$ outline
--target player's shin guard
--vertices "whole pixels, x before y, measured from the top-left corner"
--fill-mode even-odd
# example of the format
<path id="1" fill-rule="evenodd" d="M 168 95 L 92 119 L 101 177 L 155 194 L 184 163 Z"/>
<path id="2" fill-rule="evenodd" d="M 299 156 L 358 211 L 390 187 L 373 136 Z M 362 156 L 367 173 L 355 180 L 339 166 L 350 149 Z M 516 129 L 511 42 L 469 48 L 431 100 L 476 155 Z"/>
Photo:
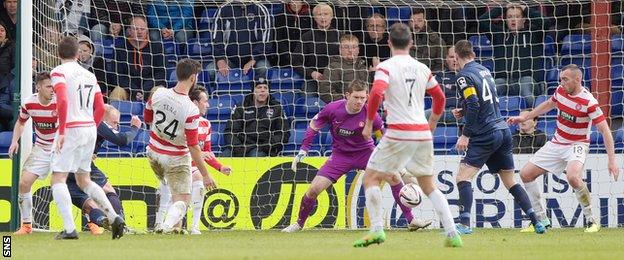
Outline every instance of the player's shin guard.
<path id="1" fill-rule="evenodd" d="M 392 186 L 391 187 L 392 194 L 396 203 L 398 204 L 401 209 L 408 223 L 410 223 L 413 219 L 413 215 L 411 209 L 400 202 L 400 191 L 403 187 L 403 183 L 399 183 L 399 184 Z"/>
<path id="2" fill-rule="evenodd" d="M 113 222 L 118 215 L 113 208 L 102 188 L 95 183 L 91 181 L 86 187 L 82 190 L 92 199 L 97 203 L 99 207 L 103 210 L 110 222 Z"/>
<path id="3" fill-rule="evenodd" d="M 366 203 L 366 208 L 369 214 L 371 225 L 371 232 L 379 232 L 383 231 L 383 226 L 382 213 L 381 202 L 382 198 L 381 193 L 379 186 L 368 187 L 365 191 Z"/>
<path id="4" fill-rule="evenodd" d="M 185 202 L 181 201 L 176 201 L 178 202 L 173 203 L 169 208 L 166 215 L 165 220 L 162 226 L 163 228 L 163 232 L 168 232 L 172 230 L 174 226 L 175 225 L 181 220 L 186 213 L 187 211 L 187 206 Z"/>
<path id="5" fill-rule="evenodd" d="M 311 198 L 307 196 L 307 194 L 303 196 L 299 211 L 298 219 L 297 222 L 301 228 L 303 228 L 306 221 L 310 214 L 314 208 L 316 206 L 317 202 L 316 198 Z"/>
<path id="6" fill-rule="evenodd" d="M 461 181 L 457 183 L 459 195 L 459 216 L 461 224 L 470 227 L 471 210 L 473 199 L 473 191 L 470 182 L 466 181 Z"/>
<path id="7" fill-rule="evenodd" d="M 71 197 L 66 183 L 57 183 L 52 186 L 52 193 L 54 200 L 57 204 L 57 208 L 62 218 L 65 231 L 68 233 L 74 232 L 76 229 L 71 210 Z"/>
<path id="8" fill-rule="evenodd" d="M 32 215 L 32 206 L 33 204 L 32 199 L 32 195 L 31 191 L 26 193 L 20 193 L 18 196 L 18 201 L 22 224 L 27 223 L 31 223 L 32 221 L 31 217 Z"/>
<path id="9" fill-rule="evenodd" d="M 106 195 L 114 210 L 118 215 L 125 219 L 122 206 L 120 200 L 118 196 L 115 192 L 108 192 L 110 193 L 106 193 Z"/>
<path id="10" fill-rule="evenodd" d="M 199 223 L 202 212 L 204 199 L 203 190 L 204 190 L 204 186 L 202 181 L 196 181 L 192 183 L 191 197 L 192 209 L 193 213 L 192 222 L 192 229 L 199 229 Z"/>
<path id="11" fill-rule="evenodd" d="M 447 199 L 444 196 L 437 188 L 434 191 L 427 195 L 432 202 L 433 205 L 437 212 L 438 216 L 439 216 L 447 236 L 452 237 L 456 235 L 456 232 L 453 219 Z"/>
<path id="12" fill-rule="evenodd" d="M 544 200 L 543 202 L 542 198 L 540 188 L 536 181 L 530 181 L 532 182 L 528 182 L 524 183 L 525 188 L 531 202 L 532 207 L 536 215 L 539 220 L 543 220 L 547 218 L 545 210 Z"/>
<path id="13" fill-rule="evenodd" d="M 171 195 L 169 189 L 167 185 L 161 182 L 161 184 L 159 188 L 159 205 L 158 209 L 156 213 L 155 225 L 155 229 L 159 229 L 162 225 L 164 220 L 164 218 L 170 205 Z"/>
<path id="14" fill-rule="evenodd" d="M 591 203 L 591 197 L 588 189 L 585 183 L 582 183 L 582 186 L 574 189 L 577 198 L 579 202 L 582 207 L 584 215 L 588 222 L 599 224 L 595 220 L 594 216 L 592 212 Z"/>
<path id="15" fill-rule="evenodd" d="M 513 196 L 516 202 L 529 217 L 531 220 L 532 225 L 536 225 L 539 220 L 538 220 L 536 215 L 531 205 L 531 202 L 526 192 L 522 187 L 520 184 L 516 184 L 510 188 L 509 191 Z"/>

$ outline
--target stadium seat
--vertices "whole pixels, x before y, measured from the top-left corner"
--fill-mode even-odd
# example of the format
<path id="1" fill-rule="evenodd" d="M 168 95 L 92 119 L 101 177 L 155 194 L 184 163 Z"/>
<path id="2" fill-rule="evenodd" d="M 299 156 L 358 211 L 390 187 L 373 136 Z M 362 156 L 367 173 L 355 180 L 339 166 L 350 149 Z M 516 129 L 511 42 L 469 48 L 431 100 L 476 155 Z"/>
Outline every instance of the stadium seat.
<path id="1" fill-rule="evenodd" d="M 557 48 L 553 38 L 549 35 L 546 35 L 544 39 L 544 55 L 547 57 L 554 57 L 556 54 L 556 50 Z"/>
<path id="2" fill-rule="evenodd" d="M 8 148 L 10 147 L 12 139 L 12 132 L 10 131 L 6 131 L 4 132 L 0 132 L 0 158 L 2 158 L 8 156 Z"/>
<path id="3" fill-rule="evenodd" d="M 231 68 L 227 76 L 223 76 L 222 74 L 216 72 L 216 77 L 215 81 L 216 85 L 216 91 L 221 92 L 237 93 L 244 92 L 248 92 L 251 90 L 251 86 L 253 82 L 253 74 L 252 70 L 247 74 L 243 74 L 242 70 L 238 68 Z"/>
<path id="4" fill-rule="evenodd" d="M 493 54 L 493 47 L 491 42 L 489 38 L 484 35 L 480 35 L 482 36 L 471 36 L 469 39 L 473 46 L 474 52 L 475 52 L 477 57 L 491 57 Z"/>
<path id="5" fill-rule="evenodd" d="M 541 96 L 537 96 L 534 103 L 534 107 L 536 107 L 540 104 L 546 101 L 546 100 L 551 97 L 547 95 L 539 95 Z M 558 110 L 554 109 L 550 111 L 544 116 L 550 117 L 548 116 L 555 116 L 557 115 L 557 111 Z"/>
<path id="6" fill-rule="evenodd" d="M 624 94 L 622 90 L 618 90 L 616 91 L 612 91 L 611 94 L 611 109 L 610 113 L 613 118 L 620 118 L 624 116 L 624 108 L 623 110 L 624 102 Z"/>
<path id="7" fill-rule="evenodd" d="M 146 147 L 148 146 L 149 142 L 149 137 L 150 131 L 140 129 L 132 144 L 132 153 L 135 154 L 145 153 L 146 151 Z"/>
<path id="8" fill-rule="evenodd" d="M 207 111 L 206 118 L 209 120 L 226 120 L 230 118 L 234 107 L 236 105 L 229 95 L 223 95 L 218 98 L 209 99 L 209 107 Z"/>
<path id="9" fill-rule="evenodd" d="M 125 123 L 130 122 L 132 116 L 134 115 L 138 116 L 142 118 L 143 116 L 144 105 L 142 102 L 120 101 L 110 101 L 110 105 L 116 108 L 120 113 L 120 122 Z"/>
<path id="10" fill-rule="evenodd" d="M 305 82 L 302 76 L 297 73 L 290 67 L 286 68 L 273 67 L 268 70 L 268 79 L 271 85 L 271 90 L 280 90 L 301 89 Z"/>
<path id="11" fill-rule="evenodd" d="M 283 108 L 286 117 L 292 117 L 294 114 L 295 103 L 298 98 L 298 96 L 296 92 L 290 91 L 286 92 L 280 91 L 281 92 L 276 92 L 271 94 L 272 96 L 280 102 Z"/>
<path id="12" fill-rule="evenodd" d="M 445 127 L 436 127 L 434 134 L 434 149 L 438 150 L 439 149 L 449 149 L 453 148 L 456 143 L 458 139 L 458 127 L 454 126 L 449 126 Z"/>
<path id="13" fill-rule="evenodd" d="M 295 104 L 295 117 L 302 118 L 311 118 L 319 112 L 321 108 L 325 106 L 325 103 L 317 97 L 302 97 L 297 100 Z"/>
<path id="14" fill-rule="evenodd" d="M 584 54 L 589 55 L 591 52 L 591 35 L 587 34 L 588 35 L 568 35 L 564 37 L 562 46 L 561 51 L 561 55 L 579 55 Z"/>
<path id="15" fill-rule="evenodd" d="M 106 47 L 109 52 L 108 56 L 111 56 L 114 51 L 114 41 L 111 39 L 106 38 L 102 39 L 102 42 L 93 42 L 94 48 L 94 54 L 97 56 L 104 56 L 104 48 Z"/>
<path id="16" fill-rule="evenodd" d="M 389 24 L 387 25 L 390 25 L 396 22 L 404 22 L 409 20 L 410 19 L 411 11 L 411 7 L 407 6 L 388 6 L 390 7 L 386 7 L 386 18 Z"/>
<path id="17" fill-rule="evenodd" d="M 198 29 L 200 33 L 201 34 L 205 32 L 209 35 L 210 31 L 214 25 L 214 21 L 216 17 L 216 14 L 218 10 L 217 8 L 207 8 L 202 11 L 201 15 L 198 20 Z"/>
<path id="18" fill-rule="evenodd" d="M 189 55 L 192 57 L 197 57 L 201 60 L 207 59 L 209 57 L 207 56 L 212 56 L 212 45 L 211 38 L 207 37 L 203 38 L 198 38 L 190 39 L 188 40 L 189 48 L 188 46 L 189 51 Z"/>
<path id="19" fill-rule="evenodd" d="M 424 108 L 425 110 L 430 109 L 431 109 L 432 105 L 432 98 L 429 94 L 425 95 L 424 104 Z"/>
<path id="20" fill-rule="evenodd" d="M 162 41 L 163 49 L 165 54 L 178 54 L 177 45 L 174 41 L 173 39 L 163 39 Z"/>
<path id="21" fill-rule="evenodd" d="M 556 118 L 553 117 L 547 118 L 542 117 L 538 120 L 536 128 L 545 132 L 549 140 L 554 134 L 556 129 Z"/>
<path id="22" fill-rule="evenodd" d="M 514 111 L 521 112 L 519 111 L 526 107 L 525 102 L 524 104 L 524 99 L 518 96 L 501 96 L 499 97 L 498 98 L 498 104 L 501 111 L 501 113 L 506 112 L 508 113 Z M 507 115 L 502 115 L 505 116 Z"/>
<path id="23" fill-rule="evenodd" d="M 624 88 L 624 64 L 621 63 L 617 64 L 613 62 L 611 64 L 611 84 L 612 88 L 620 89 Z"/>
<path id="24" fill-rule="evenodd" d="M 486 59 L 481 60 L 481 64 L 485 67 L 489 69 L 490 71 L 494 71 L 494 60 L 490 58 Z"/>
<path id="25" fill-rule="evenodd" d="M 222 151 L 222 149 L 225 145 L 225 133 L 224 131 L 227 125 L 227 121 L 211 121 L 212 132 L 211 137 L 211 141 L 212 149 L 215 154 L 220 154 Z"/>
<path id="26" fill-rule="evenodd" d="M 290 135 L 288 143 L 284 145 L 282 155 L 289 155 L 296 154 L 300 148 L 304 138 L 307 128 L 308 120 L 297 120 L 293 122 L 294 127 L 290 130 Z M 321 154 L 321 137 L 325 136 L 319 133 L 313 138 L 309 152 L 310 153 L 317 154 Z"/>

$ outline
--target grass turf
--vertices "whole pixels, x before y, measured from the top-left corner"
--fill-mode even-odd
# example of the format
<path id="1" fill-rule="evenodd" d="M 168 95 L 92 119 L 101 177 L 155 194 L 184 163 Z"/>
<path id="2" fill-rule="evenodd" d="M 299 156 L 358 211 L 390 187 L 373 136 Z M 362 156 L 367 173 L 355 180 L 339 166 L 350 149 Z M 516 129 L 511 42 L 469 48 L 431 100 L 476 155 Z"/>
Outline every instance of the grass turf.
<path id="1" fill-rule="evenodd" d="M 599 233 L 587 234 L 581 229 L 553 229 L 542 235 L 531 233 L 520 233 L 518 229 L 475 229 L 475 234 L 463 236 L 464 248 L 445 248 L 440 230 L 431 230 L 415 232 L 400 231 L 387 231 L 388 240 L 381 245 L 372 245 L 367 248 L 352 248 L 352 242 L 366 234 L 366 231 L 351 231 L 313 230 L 290 234 L 284 234 L 277 231 L 205 231 L 199 236 L 177 235 L 126 235 L 120 240 L 112 241 L 109 231 L 100 236 L 94 236 L 84 232 L 80 234 L 80 239 L 75 241 L 55 241 L 53 233 L 37 233 L 21 237 L 12 236 L 12 257 L 19 259 L 65 259 L 69 258 L 94 259 L 176 259 L 183 258 L 206 259 L 338 259 L 407 259 L 567 259 L 617 259 L 624 255 L 622 240 L 624 229 L 603 229 Z"/>

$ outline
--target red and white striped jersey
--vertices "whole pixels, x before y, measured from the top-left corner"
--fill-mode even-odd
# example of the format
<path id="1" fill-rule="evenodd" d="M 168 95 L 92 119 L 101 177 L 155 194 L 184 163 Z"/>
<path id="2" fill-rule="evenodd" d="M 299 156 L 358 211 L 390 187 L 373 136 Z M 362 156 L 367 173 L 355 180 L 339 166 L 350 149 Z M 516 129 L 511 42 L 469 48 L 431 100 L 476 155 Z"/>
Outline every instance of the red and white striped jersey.
<path id="1" fill-rule="evenodd" d="M 202 149 L 202 151 L 211 151 L 211 138 L 212 130 L 210 121 L 203 117 L 199 117 L 198 128 L 198 139 L 199 145 Z"/>
<path id="2" fill-rule="evenodd" d="M 584 89 L 578 94 L 574 96 L 569 95 L 561 85 L 560 85 L 550 99 L 557 104 L 558 111 L 556 132 L 551 142 L 559 144 L 571 144 L 577 142 L 589 142 L 589 136 L 592 123 L 595 125 L 605 120 L 602 110 L 598 106 L 598 102 L 588 90 Z"/>
<path id="3" fill-rule="evenodd" d="M 184 155 L 189 152 L 188 146 L 196 145 L 198 143 L 197 136 L 198 126 L 200 115 L 197 107 L 186 94 L 177 92 L 173 89 L 167 89 L 161 88 L 156 91 L 146 105 L 144 113 L 146 123 L 150 124 L 151 128 L 149 146 L 152 151 L 162 154 L 175 156 Z"/>
<path id="4" fill-rule="evenodd" d="M 375 81 L 382 81 L 389 85 L 385 92 L 383 105 L 386 110 L 386 116 L 387 130 L 385 135 L 392 139 L 401 140 L 431 140 L 432 136 L 424 110 L 424 99 L 426 90 L 428 90 L 438 86 L 438 83 L 427 66 L 408 55 L 396 55 L 378 65 L 375 75 Z"/>
<path id="5" fill-rule="evenodd" d="M 67 128 L 91 126 L 95 126 L 94 113 L 94 102 L 96 94 L 101 92 L 99 85 L 97 84 L 97 80 L 94 74 L 84 68 L 76 62 L 67 62 L 55 67 L 50 73 L 52 84 L 57 92 L 57 86 L 62 83 L 65 85 L 67 101 L 67 115 L 65 124 Z"/>
<path id="6" fill-rule="evenodd" d="M 45 106 L 39 102 L 38 94 L 34 94 L 24 100 L 20 110 L 19 119 L 20 122 L 25 123 L 30 118 L 32 118 L 35 130 L 35 145 L 46 151 L 50 151 L 57 131 L 57 123 L 58 118 L 57 113 L 56 99 L 53 97 L 51 102 Z"/>
<path id="7" fill-rule="evenodd" d="M 212 152 L 211 142 L 211 138 L 212 130 L 210 121 L 203 117 L 200 116 L 198 126 L 198 143 L 201 148 L 203 152 Z M 222 165 L 216 158 L 211 160 L 205 158 L 205 162 L 218 171 L 220 171 Z M 193 161 L 191 166 L 195 167 L 195 162 Z"/>

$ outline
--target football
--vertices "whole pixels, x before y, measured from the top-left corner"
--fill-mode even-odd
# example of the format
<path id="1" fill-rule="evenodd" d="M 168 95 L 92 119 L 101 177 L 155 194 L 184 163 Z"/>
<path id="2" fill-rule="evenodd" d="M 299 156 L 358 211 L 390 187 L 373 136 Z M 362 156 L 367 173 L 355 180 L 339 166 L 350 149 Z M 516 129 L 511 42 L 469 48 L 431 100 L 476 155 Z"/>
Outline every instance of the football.
<path id="1" fill-rule="evenodd" d="M 400 191 L 400 200 L 402 204 L 408 207 L 412 208 L 418 206 L 422 201 L 423 190 L 416 184 L 409 183 L 411 184 L 409 184 L 404 185 Z"/>

